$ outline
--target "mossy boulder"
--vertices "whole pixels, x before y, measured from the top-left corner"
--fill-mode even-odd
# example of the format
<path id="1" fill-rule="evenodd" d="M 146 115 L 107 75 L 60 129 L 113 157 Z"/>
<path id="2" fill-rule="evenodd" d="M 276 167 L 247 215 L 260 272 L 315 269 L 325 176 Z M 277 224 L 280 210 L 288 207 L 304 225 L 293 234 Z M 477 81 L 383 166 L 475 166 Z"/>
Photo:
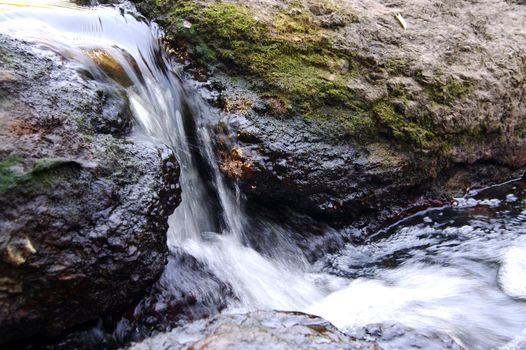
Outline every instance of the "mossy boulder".
<path id="1" fill-rule="evenodd" d="M 498 1 L 451 2 L 446 6 L 435 0 L 390 4 L 382 1 L 364 2 L 356 0 L 336 1 L 176 0 L 136 1 L 139 9 L 144 10 L 164 28 L 170 50 L 186 61 L 188 70 L 201 74 L 205 69 L 214 87 L 220 87 L 222 105 L 230 116 L 236 136 L 221 152 L 223 164 L 232 164 L 232 150 L 238 150 L 246 157 L 239 164 L 251 164 L 242 175 L 224 166 L 227 175 L 239 181 L 248 195 L 274 204 L 283 204 L 319 215 L 358 220 L 366 213 L 397 218 L 402 208 L 423 207 L 417 203 L 444 201 L 453 193 L 460 193 L 467 188 L 442 190 L 442 184 L 459 172 L 466 174 L 466 187 L 479 186 L 516 176 L 526 163 L 526 65 L 526 35 L 521 19 L 526 17 L 526 7 L 516 2 Z M 398 13 L 405 19 L 405 29 L 395 17 Z M 238 100 L 244 100 L 243 109 L 235 109 Z"/>

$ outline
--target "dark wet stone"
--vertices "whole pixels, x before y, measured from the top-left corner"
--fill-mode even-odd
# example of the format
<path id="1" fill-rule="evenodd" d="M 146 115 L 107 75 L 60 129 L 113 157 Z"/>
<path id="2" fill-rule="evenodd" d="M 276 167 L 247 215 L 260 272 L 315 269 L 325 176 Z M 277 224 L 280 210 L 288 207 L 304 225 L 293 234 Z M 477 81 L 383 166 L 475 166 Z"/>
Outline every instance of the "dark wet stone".
<path id="1" fill-rule="evenodd" d="M 130 116 L 127 104 L 119 91 L 100 82 L 82 78 L 79 73 L 52 52 L 0 36 L 1 59 L 0 92 L 0 343 L 36 335 L 55 335 L 66 329 L 129 305 L 157 280 L 164 268 L 167 251 L 166 243 L 167 219 L 180 201 L 179 186 L 171 186 L 178 181 L 179 169 L 173 152 L 165 146 L 131 140 L 124 137 L 130 130 Z"/>
<path id="2" fill-rule="evenodd" d="M 319 127 L 298 118 L 283 119 L 257 113 L 248 113 L 244 115 L 231 116 L 229 120 L 236 135 L 230 137 L 234 140 L 231 146 L 236 152 L 219 150 L 222 160 L 222 170 L 229 176 L 236 179 L 249 200 L 264 204 L 270 208 L 289 208 L 330 222 L 346 224 L 373 229 L 392 223 L 405 216 L 431 206 L 443 205 L 448 198 L 433 187 L 433 182 L 427 177 L 418 175 L 409 156 L 391 152 L 388 145 L 379 143 L 363 147 L 332 142 Z"/>
<path id="3" fill-rule="evenodd" d="M 214 316 L 227 307 L 228 303 L 235 300 L 234 293 L 228 284 L 220 280 L 202 263 L 187 253 L 181 250 L 175 250 L 170 253 L 166 267 L 160 279 L 149 291 L 135 308 L 133 315 L 129 319 L 134 331 L 132 339 L 142 339 L 160 332 L 167 332 L 175 327 L 194 321 Z"/>

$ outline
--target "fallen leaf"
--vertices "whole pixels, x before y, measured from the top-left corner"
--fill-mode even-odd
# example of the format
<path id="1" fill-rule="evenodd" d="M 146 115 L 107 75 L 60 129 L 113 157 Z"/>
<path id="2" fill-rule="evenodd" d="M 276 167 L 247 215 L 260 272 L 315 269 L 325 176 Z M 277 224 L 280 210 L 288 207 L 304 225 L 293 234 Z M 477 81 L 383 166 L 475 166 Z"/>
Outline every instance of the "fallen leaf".
<path id="1" fill-rule="evenodd" d="M 402 28 L 405 30 L 407 29 L 407 23 L 403 17 L 400 13 L 397 13 L 395 16 L 395 17 L 398 21 Z"/>

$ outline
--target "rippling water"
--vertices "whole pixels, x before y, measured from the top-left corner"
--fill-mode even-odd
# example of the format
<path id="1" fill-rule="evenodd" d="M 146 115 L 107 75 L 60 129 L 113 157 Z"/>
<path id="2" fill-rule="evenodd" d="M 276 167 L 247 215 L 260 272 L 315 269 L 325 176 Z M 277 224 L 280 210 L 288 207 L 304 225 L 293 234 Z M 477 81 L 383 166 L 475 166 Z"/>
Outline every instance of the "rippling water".
<path id="1" fill-rule="evenodd" d="M 221 280 L 230 284 L 235 295 L 230 304 L 231 310 L 265 309 L 302 310 L 323 316 L 341 329 L 347 331 L 373 323 L 397 322 L 418 330 L 446 332 L 469 349 L 523 349 L 526 322 L 526 248 L 526 191 L 518 181 L 458 199 L 456 206 L 421 213 L 377 234 L 366 245 L 351 245 L 310 265 L 300 249 L 291 238 L 292 233 L 282 225 L 260 218 L 257 225 L 251 225 L 254 214 L 245 212 L 242 196 L 236 187 L 223 179 L 217 167 L 210 130 L 220 117 L 186 83 L 163 52 L 158 28 L 137 15 L 129 4 L 112 7 L 82 8 L 63 1 L 0 1 L 0 33 L 36 43 L 41 49 L 52 50 L 95 79 L 112 81 L 126 90 L 136 122 L 133 138 L 148 137 L 175 149 L 182 170 L 180 182 L 184 200 L 169 220 L 168 245 L 173 252 L 182 250 L 196 258 Z M 170 263 L 162 277 L 162 285 L 183 283 Z M 193 291 L 204 290 L 200 298 L 207 298 L 206 281 L 196 277 L 185 281 Z M 259 244 L 257 250 L 249 243 L 272 236 L 272 245 Z"/>
<path id="2" fill-rule="evenodd" d="M 520 336 L 526 327 L 526 304 L 520 299 L 526 299 L 526 192 L 522 183 L 516 182 L 486 190 L 458 200 L 455 206 L 422 213 L 380 233 L 364 246 L 348 246 L 342 252 L 318 262 L 318 268 L 353 280 L 347 287 L 329 296 L 312 307 L 310 311 L 329 319 L 342 329 L 350 328 L 369 323 L 396 321 L 415 328 L 424 328 L 444 331 L 453 336 L 470 349 L 487 349 L 502 346 Z"/>

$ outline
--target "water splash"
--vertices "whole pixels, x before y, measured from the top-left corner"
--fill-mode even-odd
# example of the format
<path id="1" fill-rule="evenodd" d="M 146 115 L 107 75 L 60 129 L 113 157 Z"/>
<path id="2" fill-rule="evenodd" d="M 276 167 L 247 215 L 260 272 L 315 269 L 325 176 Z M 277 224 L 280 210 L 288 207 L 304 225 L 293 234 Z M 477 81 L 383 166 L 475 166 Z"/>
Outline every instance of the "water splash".
<path id="1" fill-rule="evenodd" d="M 522 349 L 512 344 L 524 344 L 523 332 L 526 328 L 526 303 L 520 300 L 525 297 L 526 251 L 526 191 L 518 184 L 511 183 L 462 199 L 457 206 L 425 212 L 378 234 L 366 245 L 357 247 L 350 245 L 343 251 L 318 263 L 320 269 L 354 279 L 347 287 L 334 293 L 311 307 L 309 311 L 327 318 L 344 330 L 370 323 L 388 323 L 394 321 L 416 329 L 431 329 L 446 332 L 470 349 L 487 349 L 502 346 L 507 349 Z M 510 192 L 514 194 L 511 201 Z"/>
<path id="2" fill-rule="evenodd" d="M 526 244 L 522 244 L 521 246 L 516 245 L 511 247 L 505 251 L 502 258 L 498 276 L 498 280 L 501 287 L 506 294 L 514 298 L 519 299 L 526 300 Z"/>

